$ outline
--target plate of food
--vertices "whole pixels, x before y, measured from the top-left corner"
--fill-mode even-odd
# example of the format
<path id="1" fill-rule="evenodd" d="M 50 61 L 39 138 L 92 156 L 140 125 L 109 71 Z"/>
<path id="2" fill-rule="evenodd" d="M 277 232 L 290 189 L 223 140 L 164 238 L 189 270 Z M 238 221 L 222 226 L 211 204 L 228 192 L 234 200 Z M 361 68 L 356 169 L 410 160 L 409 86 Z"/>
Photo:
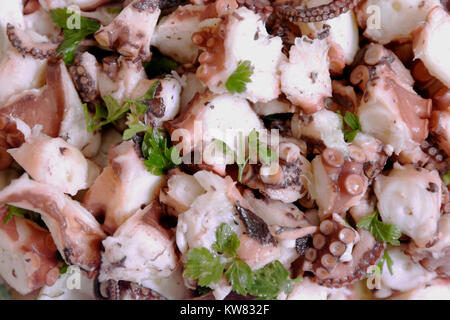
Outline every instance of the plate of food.
<path id="1" fill-rule="evenodd" d="M 134 0 L 3 0 L 0 12 L 0 299 L 79 300 L 206 300 L 243 299 L 293 300 L 450 299 L 450 2 L 435 0 Z"/>

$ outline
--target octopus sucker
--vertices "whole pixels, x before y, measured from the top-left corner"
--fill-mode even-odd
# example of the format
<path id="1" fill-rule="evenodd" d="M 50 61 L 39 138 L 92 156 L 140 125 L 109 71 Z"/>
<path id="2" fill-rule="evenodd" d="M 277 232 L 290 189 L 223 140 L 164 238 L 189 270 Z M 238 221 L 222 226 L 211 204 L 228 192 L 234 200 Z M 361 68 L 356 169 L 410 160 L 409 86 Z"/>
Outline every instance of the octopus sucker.
<path id="1" fill-rule="evenodd" d="M 57 43 L 47 42 L 37 42 L 32 40 L 24 31 L 17 28 L 8 22 L 6 32 L 9 40 L 12 46 L 16 48 L 23 56 L 28 55 L 32 56 L 35 58 L 43 60 L 55 56 L 57 49 L 59 45 L 59 39 Z"/>
<path id="2" fill-rule="evenodd" d="M 301 8 L 285 5 L 275 7 L 275 11 L 276 15 L 282 19 L 287 20 L 291 22 L 318 22 L 327 20 L 332 19 L 353 9 L 357 4 L 360 0 L 336 0 L 330 3 L 311 8 L 299 9 Z"/>
<path id="3" fill-rule="evenodd" d="M 354 245 L 351 261 L 339 262 L 332 268 L 328 265 L 324 266 L 325 259 L 321 259 L 320 262 L 321 267 L 317 267 L 316 271 L 316 275 L 313 280 L 317 283 L 324 286 L 338 288 L 348 285 L 363 279 L 367 275 L 369 267 L 376 264 L 383 253 L 385 248 L 385 244 L 376 240 L 368 231 L 358 229 L 358 233 L 360 236 L 359 242 Z M 328 257 L 329 254 L 325 253 L 321 257 Z M 329 250 L 335 250 L 330 244 Z M 317 261 L 317 266 L 320 264 Z"/>

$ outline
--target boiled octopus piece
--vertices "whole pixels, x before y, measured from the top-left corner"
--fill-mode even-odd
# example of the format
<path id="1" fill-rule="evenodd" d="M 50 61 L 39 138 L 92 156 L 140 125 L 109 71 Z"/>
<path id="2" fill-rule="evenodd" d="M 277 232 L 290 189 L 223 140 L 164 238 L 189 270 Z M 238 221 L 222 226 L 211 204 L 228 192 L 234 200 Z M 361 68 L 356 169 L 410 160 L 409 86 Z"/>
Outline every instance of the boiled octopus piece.
<path id="1" fill-rule="evenodd" d="M 179 168 L 169 171 L 167 178 L 167 186 L 162 188 L 160 192 L 160 202 L 166 205 L 169 213 L 176 216 L 188 210 L 196 198 L 206 192 L 204 190 L 193 176 L 183 172 Z"/>
<path id="2" fill-rule="evenodd" d="M 327 148 L 318 156 L 316 156 L 312 162 L 312 170 L 313 176 L 308 189 L 312 197 L 316 202 L 319 208 L 319 215 L 322 220 L 328 217 L 334 213 L 345 213 L 349 208 L 358 203 L 365 193 L 368 187 L 368 179 L 364 173 L 364 163 L 349 158 L 345 158 L 341 152 L 335 149 Z"/>
<path id="3" fill-rule="evenodd" d="M 385 166 L 388 159 L 392 154 L 392 147 L 386 146 L 379 140 L 369 135 L 362 133 L 358 133 L 348 149 L 349 157 L 359 162 L 363 162 L 364 163 L 363 167 L 364 173 L 369 180 L 369 185 L 377 175 L 381 173 Z"/>
<path id="4" fill-rule="evenodd" d="M 275 200 L 279 200 L 288 203 L 294 202 L 307 194 L 307 182 L 310 175 L 310 163 L 301 153 L 299 146 L 291 142 L 281 142 L 279 145 L 279 163 L 275 162 L 269 165 L 256 165 L 248 166 L 244 171 L 242 183 L 254 189 L 258 189 L 263 194 L 269 198 Z"/>
<path id="5" fill-rule="evenodd" d="M 93 216 L 78 203 L 66 195 L 56 188 L 32 180 L 25 174 L 20 178 L 15 180 L 0 192 L 0 203 L 13 205 L 39 213 L 49 229 L 58 250 L 66 263 L 76 265 L 82 269 L 93 275 L 100 264 L 100 246 L 101 242 L 106 236 Z"/>
<path id="6" fill-rule="evenodd" d="M 239 149 L 237 142 L 240 133 L 246 139 L 252 130 L 260 131 L 263 127 L 262 121 L 253 110 L 247 100 L 232 94 L 226 94 L 218 95 L 206 90 L 203 94 L 199 94 L 190 102 L 188 107 L 175 119 L 164 123 L 165 127 L 169 132 L 173 142 L 182 153 L 185 163 L 191 164 L 190 152 L 198 151 L 202 157 L 203 165 L 207 165 L 209 169 L 214 171 L 219 174 L 225 175 L 226 164 L 230 164 L 234 163 L 234 157 L 223 153 L 216 149 L 215 139 L 223 141 L 235 152 Z M 194 157 L 194 164 L 197 164 L 198 159 Z"/>
<path id="7" fill-rule="evenodd" d="M 406 253 L 411 256 L 412 260 L 421 264 L 427 270 L 436 272 L 440 277 L 448 277 L 450 274 L 450 214 L 447 213 L 439 219 L 438 228 L 438 234 L 437 241 L 432 245 L 428 247 L 422 248 L 419 247 L 412 242 L 409 245 Z"/>
<path id="8" fill-rule="evenodd" d="M 121 12 L 110 24 L 97 31 L 94 36 L 100 45 L 112 49 L 116 50 L 122 55 L 130 59 L 147 61 L 151 59 L 150 43 L 160 12 L 158 5 L 158 0 L 135 0 L 125 7 Z"/>
<path id="9" fill-rule="evenodd" d="M 8 38 L 12 45 L 14 47 L 24 56 L 29 55 L 37 59 L 43 60 L 55 56 L 58 47 L 61 41 L 57 40 L 55 43 L 49 42 L 37 42 L 31 39 L 29 35 L 24 31 L 17 28 L 8 22 L 7 27 L 7 34 Z"/>
<path id="10" fill-rule="evenodd" d="M 295 44 L 290 48 L 289 55 L 289 61 L 285 61 L 281 62 L 279 69 L 281 73 L 280 84 L 281 82 L 281 90 L 294 105 L 298 106 L 307 114 L 311 114 L 321 110 L 325 107 L 324 99 L 332 96 L 332 85 L 329 70 L 329 61 L 328 57 L 329 45 L 325 39 L 316 39 L 312 40 L 304 35 L 300 38 L 295 38 Z"/>
<path id="11" fill-rule="evenodd" d="M 151 45 L 156 47 L 162 53 L 181 63 L 194 63 L 199 53 L 199 47 L 191 39 L 194 33 L 200 31 L 201 27 L 212 26 L 217 22 L 215 18 L 221 16 L 229 11 L 237 8 L 237 4 L 232 0 L 219 0 L 205 5 L 186 5 L 180 6 L 173 12 L 169 15 L 162 17 L 157 25 L 151 41 Z"/>
<path id="12" fill-rule="evenodd" d="M 82 101 L 86 103 L 93 102 L 97 98 L 99 94 L 98 85 L 98 78 L 99 66 L 94 56 L 87 52 L 83 53 L 76 53 L 73 65 L 69 67 L 69 71 L 72 77 L 73 81 Z"/>
<path id="13" fill-rule="evenodd" d="M 156 196 L 156 194 L 163 182 L 163 177 L 152 175 L 145 167 L 142 160 L 136 152 L 134 141 L 125 141 L 118 145 L 111 147 L 108 156 L 109 166 L 105 168 L 85 194 L 83 198 L 83 206 L 89 210 L 95 217 L 99 217 L 103 216 L 105 218 L 103 226 L 104 230 L 109 234 L 113 234 L 117 228 L 131 216 L 143 205 L 149 204 Z"/>
<path id="14" fill-rule="evenodd" d="M 396 154 L 404 153 L 403 157 L 408 158 L 410 163 L 423 160 L 423 154 L 418 146 L 428 137 L 428 119 L 431 113 L 432 101 L 421 97 L 413 90 L 412 85 L 414 81 L 409 72 L 392 52 L 377 44 L 370 44 L 364 51 L 364 61 L 365 65 L 361 64 L 353 70 L 350 79 L 353 84 L 358 85 L 365 91 L 357 112 L 364 132 L 372 135 L 384 143 L 393 147 Z"/>
<path id="15" fill-rule="evenodd" d="M 153 99 L 143 100 L 140 102 L 149 107 L 148 108 L 143 117 L 142 122 L 155 128 L 161 128 L 164 122 L 172 120 L 178 115 L 180 108 L 180 99 L 182 88 L 180 81 L 171 75 L 166 75 L 156 79 L 149 80 L 145 79 L 141 80 L 135 88 L 130 96 L 131 99 L 138 99 L 142 97 L 153 87 L 155 87 Z"/>
<path id="16" fill-rule="evenodd" d="M 298 26 L 302 34 L 312 38 L 325 39 L 331 45 L 328 54 L 330 61 L 330 71 L 332 75 L 339 75 L 343 73 L 343 68 L 347 65 L 351 65 L 359 48 L 359 31 L 355 16 L 352 10 L 328 20 L 319 22 L 297 22 L 291 23 L 285 20 L 285 24 Z M 296 8 L 300 9 L 303 4 L 306 7 L 315 7 L 319 5 L 325 4 L 330 2 L 330 0 L 309 0 L 301 2 L 303 3 Z"/>
<path id="17" fill-rule="evenodd" d="M 103 282 L 107 280 L 126 280 L 141 284 L 145 280 L 150 279 L 158 279 L 170 277 L 178 266 L 178 257 L 175 247 L 175 237 L 171 230 L 167 229 L 162 226 L 160 221 L 164 214 L 164 208 L 156 201 L 154 201 L 145 208 L 137 211 L 134 215 L 118 228 L 114 234 L 103 241 L 105 251 L 102 255 L 102 263 L 99 280 Z"/>
<path id="18" fill-rule="evenodd" d="M 31 129 L 36 125 L 42 125 L 42 133 L 52 137 L 57 137 L 60 131 L 60 127 L 64 112 L 65 105 L 64 103 L 63 78 L 62 74 L 64 70 L 65 66 L 54 60 L 48 62 L 46 74 L 47 84 L 43 88 L 39 89 L 28 90 L 17 96 L 11 101 L 0 109 L 0 113 L 11 118 L 18 118 L 25 122 Z"/>
<path id="19" fill-rule="evenodd" d="M 291 22 L 316 22 L 323 21 L 334 18 L 351 10 L 361 1 L 359 0 L 335 0 L 330 3 L 311 8 L 299 8 L 293 4 L 283 4 L 275 6 L 275 12 L 277 16 L 283 19 L 287 20 Z"/>
<path id="20" fill-rule="evenodd" d="M 340 287 L 352 283 L 361 279 L 367 273 L 367 267 L 374 264 L 381 254 L 384 248 L 382 243 L 375 241 L 371 234 L 364 230 L 355 230 L 345 223 L 343 218 L 335 213 L 332 218 L 323 220 L 320 224 L 319 229 L 312 236 L 312 246 L 308 248 L 304 251 L 304 255 L 303 270 L 313 272 L 315 276 L 314 280 L 320 284 L 330 287 Z"/>
<path id="21" fill-rule="evenodd" d="M 347 156 L 348 152 L 348 146 L 344 139 L 344 135 L 342 130 L 343 126 L 343 119 L 337 113 L 327 109 L 323 109 L 312 114 L 307 114 L 297 113 L 293 115 L 291 122 L 291 128 L 293 136 L 298 139 L 302 139 L 308 142 L 308 146 L 315 148 L 312 150 L 313 154 L 315 149 L 321 153 L 326 148 L 330 148 L 338 150 Z"/>
<path id="22" fill-rule="evenodd" d="M 423 62 L 430 74 L 434 76 L 442 82 L 447 88 L 450 87 L 450 65 L 447 58 L 450 46 L 447 42 L 442 43 L 442 39 L 447 37 L 450 32 L 450 14 L 443 8 L 439 6 L 432 9 L 427 15 L 426 22 L 416 28 L 413 32 L 413 48 L 415 59 L 419 59 Z"/>
<path id="23" fill-rule="evenodd" d="M 57 250 L 50 233 L 30 220 L 14 216 L 6 223 L 3 222 L 9 210 L 7 206 L 2 206 L 0 210 L 0 250 L 2 253 L 2 257 L 0 261 L 0 274 L 7 283 L 22 295 L 26 295 L 46 285 L 52 286 L 59 277 Z"/>
<path id="24" fill-rule="evenodd" d="M 11 47 L 8 50 L 1 54 L 0 67 L 0 105 L 3 106 L 8 103 L 8 100 L 21 93 L 26 90 L 37 88 L 40 88 L 45 85 L 46 77 L 47 61 L 35 59 L 30 56 L 23 57 L 16 49 Z"/>
<path id="25" fill-rule="evenodd" d="M 385 263 L 381 275 L 380 287 L 374 292 L 375 298 L 385 298 L 389 297 L 392 299 L 402 299 L 400 295 L 415 289 L 427 284 L 436 276 L 433 272 L 428 271 L 422 266 L 411 259 L 405 252 L 405 245 L 397 246 L 386 249 L 387 253 L 392 261 L 392 275 Z"/>
<path id="26" fill-rule="evenodd" d="M 446 148 L 447 142 L 445 139 L 446 134 L 444 134 L 440 136 L 430 136 L 430 138 L 424 141 L 420 146 L 423 152 L 429 157 L 427 162 L 422 166 L 426 169 L 431 170 L 436 170 L 442 175 L 446 174 L 450 169 L 450 159 L 448 158 L 448 154 L 445 150 L 449 149 L 440 149 L 443 144 Z"/>
<path id="27" fill-rule="evenodd" d="M 39 182 L 58 188 L 65 193 L 75 196 L 78 191 L 86 189 L 92 185 L 95 179 L 100 174 L 100 168 L 90 160 L 86 159 L 79 149 L 69 144 L 60 138 L 52 138 L 44 136 L 31 136 L 18 148 L 7 150 L 19 165 L 34 179 Z"/>
<path id="28" fill-rule="evenodd" d="M 365 230 L 358 229 L 357 231 L 360 236 L 359 242 L 355 244 L 352 254 L 351 262 L 339 262 L 330 273 L 323 266 L 316 269 L 314 281 L 319 284 L 328 287 L 333 287 L 338 288 L 355 282 L 363 279 L 368 273 L 368 268 L 373 265 L 375 265 L 383 253 L 385 247 L 384 243 L 378 241 L 373 237 L 371 233 Z M 331 266 L 335 258 L 331 253 L 335 248 L 331 242 L 329 250 L 330 254 L 324 254 L 320 260 L 320 264 L 325 263 L 325 266 Z M 343 230 L 349 230 L 348 228 Z M 320 238 L 318 241 L 320 244 Z"/>
<path id="29" fill-rule="evenodd" d="M 441 179 L 437 171 L 431 171 L 411 165 L 402 166 L 396 163 L 391 171 L 386 175 L 378 175 L 375 180 L 374 190 L 378 200 L 377 206 L 381 217 L 384 222 L 394 224 L 400 229 L 402 233 L 412 238 L 413 241 L 418 247 L 423 248 L 433 244 L 436 240 L 438 225 L 438 221 L 441 215 L 442 191 L 442 184 Z"/>
<path id="30" fill-rule="evenodd" d="M 246 84 L 246 91 L 239 93 L 234 93 L 240 97 L 248 99 L 254 103 L 259 102 L 267 102 L 276 98 L 280 95 L 278 67 L 285 57 L 281 51 L 283 41 L 278 37 L 271 37 L 267 32 L 261 17 L 245 7 L 242 7 L 226 15 L 213 27 L 206 26 L 192 35 L 192 42 L 204 50 L 198 57 L 200 64 L 196 72 L 197 77 L 212 91 L 218 93 L 224 93 L 228 92 L 225 85 L 228 79 L 237 67 L 239 62 L 250 61 L 254 71 L 250 76 L 250 82 Z M 260 52 L 257 58 L 250 52 Z"/>
<path id="31" fill-rule="evenodd" d="M 50 60 L 47 65 L 47 82 L 45 86 L 39 89 L 27 90 L 16 96 L 12 97 L 6 105 L 0 109 L 0 114 L 13 120 L 17 119 L 21 120 L 31 129 L 40 124 L 42 133 L 51 137 L 55 137 L 59 136 L 72 145 L 80 149 L 85 156 L 89 157 L 96 154 L 100 143 L 100 135 L 95 133 L 91 133 L 87 131 L 86 119 L 83 111 L 83 107 L 63 60 Z M 11 147 L 17 147 L 20 145 L 14 145 Z"/>
<path id="32" fill-rule="evenodd" d="M 428 13 L 435 7 L 441 5 L 439 0 L 367 0 L 361 2 L 354 10 L 356 14 L 359 27 L 364 31 L 363 35 L 371 41 L 384 45 L 393 42 L 405 43 L 411 41 L 412 37 L 412 30 L 425 21 Z"/>

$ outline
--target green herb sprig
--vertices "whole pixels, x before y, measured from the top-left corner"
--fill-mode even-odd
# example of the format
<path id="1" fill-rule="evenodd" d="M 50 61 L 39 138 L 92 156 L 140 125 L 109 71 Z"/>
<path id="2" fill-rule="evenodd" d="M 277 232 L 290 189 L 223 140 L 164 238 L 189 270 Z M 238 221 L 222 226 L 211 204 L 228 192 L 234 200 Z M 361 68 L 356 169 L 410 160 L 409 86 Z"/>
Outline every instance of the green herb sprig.
<path id="1" fill-rule="evenodd" d="M 371 215 L 362 219 L 357 223 L 357 227 L 370 231 L 375 238 L 379 241 L 388 243 L 392 245 L 396 246 L 400 245 L 399 239 L 402 234 L 400 230 L 396 225 L 392 224 L 384 223 L 378 219 L 379 214 L 378 210 L 374 210 L 376 211 Z"/>
<path id="2" fill-rule="evenodd" d="M 5 285 L 1 284 L 0 285 L 0 300 L 11 300 L 12 296 L 11 292 L 8 289 Z"/>
<path id="3" fill-rule="evenodd" d="M 449 185 L 450 183 L 450 172 L 448 172 L 441 177 L 441 178 L 445 186 Z"/>
<path id="4" fill-rule="evenodd" d="M 213 139 L 213 141 L 221 152 L 227 155 L 230 154 L 234 156 L 235 161 L 239 168 L 238 175 L 238 181 L 241 182 L 242 180 L 243 172 L 249 160 L 255 155 L 252 153 L 256 153 L 262 163 L 269 165 L 278 159 L 278 154 L 271 149 L 269 147 L 266 143 L 260 141 L 259 134 L 254 128 L 248 135 L 248 142 L 250 149 L 251 154 L 246 157 L 244 157 L 244 161 L 240 161 L 238 156 L 224 141 L 217 139 Z M 239 150 L 245 150 L 242 145 Z M 239 141 L 243 141 L 240 138 Z"/>
<path id="5" fill-rule="evenodd" d="M 357 133 L 362 131 L 362 127 L 358 116 L 352 113 L 353 112 L 346 111 L 345 116 L 342 117 L 342 115 L 340 111 L 338 109 L 337 113 L 343 118 L 343 120 L 351 129 L 343 129 L 344 134 L 344 138 L 346 142 L 353 142 L 357 134 Z"/>
<path id="6" fill-rule="evenodd" d="M 72 64 L 74 60 L 76 50 L 80 43 L 88 36 L 96 32 L 100 29 L 101 25 L 97 22 L 91 19 L 80 16 L 80 14 L 76 12 L 71 12 L 66 8 L 58 8 L 50 10 L 50 15 L 52 19 L 59 27 L 63 29 L 64 39 L 60 46 L 58 48 L 56 54 L 63 57 L 64 62 L 68 65 Z M 79 28 L 72 28 L 68 25 L 69 21 L 75 19 L 80 21 Z"/>
<path id="7" fill-rule="evenodd" d="M 254 71 L 254 67 L 251 65 L 251 61 L 246 60 L 244 61 L 239 61 L 236 69 L 230 76 L 226 81 L 225 86 L 228 91 L 232 93 L 241 93 L 246 91 L 246 84 L 252 82 L 250 78 Z"/>
<path id="8" fill-rule="evenodd" d="M 36 223 L 43 228 L 47 229 L 47 228 L 41 217 L 39 213 L 28 210 L 11 205 L 7 205 L 8 209 L 8 213 L 7 214 L 4 218 L 3 223 L 6 224 L 11 220 L 13 216 L 21 218 L 23 218 L 31 220 Z"/>
<path id="9" fill-rule="evenodd" d="M 260 299 L 276 299 L 279 293 L 283 291 L 288 294 L 291 292 L 294 285 L 301 280 L 301 278 L 291 279 L 289 272 L 278 260 L 271 263 L 267 264 L 262 268 L 255 271 L 251 270 L 247 263 L 238 257 L 237 253 L 240 243 L 238 236 L 232 230 L 228 224 L 222 223 L 216 231 L 216 240 L 212 247 L 213 251 L 203 248 L 195 248 L 188 251 L 185 267 L 184 275 L 193 279 L 198 279 L 199 286 L 208 286 L 221 280 L 224 274 L 227 281 L 232 285 L 232 290 L 241 295 L 245 295 L 249 294 Z"/>
<path id="10" fill-rule="evenodd" d="M 145 159 L 144 164 L 150 173 L 159 176 L 165 173 L 169 170 L 177 167 L 181 162 L 181 158 L 178 149 L 174 146 L 169 148 L 167 140 L 160 131 L 152 128 L 153 127 L 148 127 L 148 129 L 144 136 L 142 144 L 142 152 Z"/>

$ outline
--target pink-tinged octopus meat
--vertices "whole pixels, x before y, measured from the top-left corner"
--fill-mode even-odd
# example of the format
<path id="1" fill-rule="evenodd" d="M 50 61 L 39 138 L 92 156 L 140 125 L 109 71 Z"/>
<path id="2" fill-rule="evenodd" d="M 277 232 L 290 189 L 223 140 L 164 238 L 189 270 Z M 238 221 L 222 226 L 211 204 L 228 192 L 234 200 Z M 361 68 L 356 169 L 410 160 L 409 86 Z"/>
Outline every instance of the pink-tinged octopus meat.
<path id="1" fill-rule="evenodd" d="M 300 38 L 296 38 L 295 43 L 291 48 L 289 52 L 289 61 L 283 61 L 279 68 L 281 75 L 280 81 L 282 94 L 283 92 L 289 101 L 298 106 L 307 114 L 316 112 L 324 108 L 324 99 L 332 96 L 332 87 L 329 69 L 329 62 L 328 55 L 329 45 L 326 40 L 316 39 L 312 40 L 305 36 Z"/>
<path id="2" fill-rule="evenodd" d="M 158 5 L 158 0 L 135 0 L 122 10 L 120 14 L 108 25 L 100 29 L 94 36 L 100 45 L 112 49 L 116 50 L 122 55 L 132 60 L 141 59 L 145 61 L 150 60 L 151 55 L 150 48 L 150 43 L 160 12 Z"/>
<path id="3" fill-rule="evenodd" d="M 368 186 L 368 179 L 364 172 L 364 162 L 361 162 L 357 159 L 346 158 L 341 152 L 335 149 L 327 148 L 318 156 L 316 156 L 312 162 L 312 177 L 308 189 L 311 196 L 316 202 L 319 208 L 319 214 L 322 219 L 326 218 L 335 213 L 344 213 L 351 207 L 356 204 L 363 197 Z"/>
<path id="4" fill-rule="evenodd" d="M 440 277 L 448 277 L 450 274 L 450 215 L 447 213 L 440 217 L 438 224 L 437 235 L 436 241 L 430 246 L 424 248 L 418 247 L 415 243 L 411 242 L 407 248 L 406 253 L 411 256 L 412 260 L 421 264 L 427 270 L 436 272 Z"/>
<path id="5" fill-rule="evenodd" d="M 106 237 L 98 223 L 92 215 L 77 202 L 73 200 L 56 188 L 32 180 L 25 174 L 20 178 L 15 180 L 0 192 L 0 203 L 9 204 L 39 213 L 49 229 L 58 250 L 65 261 L 69 264 L 77 265 L 82 269 L 92 274 L 96 271 L 100 264 L 100 243 Z"/>
<path id="6" fill-rule="evenodd" d="M 359 26 L 364 30 L 363 36 L 375 42 L 385 45 L 391 42 L 406 42 L 411 41 L 414 28 L 426 19 L 428 13 L 435 7 L 441 5 L 439 0 L 367 0 L 360 3 L 355 9 Z"/>
<path id="7" fill-rule="evenodd" d="M 448 60 L 448 56 L 450 52 L 450 45 L 447 41 L 443 41 L 443 39 L 448 39 L 448 35 L 450 34 L 450 15 L 443 7 L 434 7 L 428 14 L 425 22 L 417 27 L 413 32 L 413 48 L 415 59 L 419 59 L 423 62 L 429 73 L 441 81 L 447 88 L 450 87 L 450 63 Z"/>
<path id="8" fill-rule="evenodd" d="M 253 70 L 244 92 L 236 93 L 236 95 L 248 99 L 253 102 L 267 102 L 277 98 L 280 93 L 278 67 L 285 57 L 281 51 L 283 41 L 278 37 L 270 37 L 259 15 L 244 7 L 242 7 L 223 17 L 215 27 L 207 26 L 192 35 L 192 42 L 204 50 L 198 57 L 200 65 L 196 72 L 197 77 L 212 91 L 218 93 L 224 93 L 228 91 L 225 85 L 228 79 L 242 61 L 250 61 Z"/>
<path id="9" fill-rule="evenodd" d="M 182 285 L 180 268 L 178 268 L 179 258 L 175 246 L 175 237 L 172 231 L 160 224 L 165 215 L 164 209 L 157 201 L 153 201 L 145 208 L 136 212 L 133 216 L 120 226 L 114 234 L 103 241 L 105 251 L 102 255 L 102 265 L 99 277 L 99 282 L 116 281 L 128 281 L 147 288 L 169 299 L 183 299 L 191 296 L 188 289 Z"/>
<path id="10" fill-rule="evenodd" d="M 80 190 L 86 189 L 91 186 L 100 172 L 99 167 L 91 161 L 85 158 L 81 151 L 66 142 L 60 138 L 52 138 L 45 136 L 30 136 L 25 140 L 27 141 L 18 148 L 8 150 L 14 159 L 31 177 L 37 181 L 57 188 L 73 196 Z"/>
<path id="11" fill-rule="evenodd" d="M 47 65 L 47 82 L 45 86 L 39 89 L 27 90 L 11 98 L 7 104 L 0 108 L 0 114 L 13 119 L 20 119 L 31 129 L 37 125 L 42 126 L 41 132 L 51 137 L 57 137 L 59 136 L 67 142 L 81 150 L 85 156 L 92 156 L 96 154 L 100 143 L 100 135 L 88 132 L 82 105 L 77 92 L 74 86 L 64 63 L 61 61 L 50 60 Z M 20 145 L 15 145 L 11 147 L 17 147 Z"/>
<path id="12" fill-rule="evenodd" d="M 154 176 L 147 170 L 135 149 L 135 143 L 132 141 L 125 141 L 118 145 L 111 147 L 108 157 L 109 162 L 109 166 L 105 168 L 85 194 L 83 200 L 83 206 L 88 210 L 96 217 L 104 216 L 104 222 L 103 227 L 105 231 L 111 234 L 127 219 L 131 216 L 143 205 L 150 203 L 156 196 L 156 194 L 164 180 L 163 176 Z"/>
<path id="13" fill-rule="evenodd" d="M 18 29 L 14 25 L 7 23 L 7 32 L 8 38 L 14 48 L 15 48 L 24 56 L 29 55 L 37 59 L 47 59 L 55 56 L 57 48 L 60 45 L 61 39 L 57 39 L 53 42 L 40 42 L 34 41 L 26 31 Z"/>
<path id="14" fill-rule="evenodd" d="M 343 73 L 343 68 L 347 65 L 351 65 L 359 48 L 359 31 L 355 16 L 351 10 L 334 18 L 318 22 L 294 22 L 294 24 L 299 27 L 302 35 L 305 35 L 312 39 L 316 38 L 325 39 L 331 45 L 328 54 L 330 61 L 330 71 L 332 75 L 339 75 Z M 298 8 L 302 6 L 310 8 L 329 3 L 329 0 L 309 0 L 300 2 Z"/>
<path id="15" fill-rule="evenodd" d="M 353 70 L 350 79 L 353 84 L 360 86 L 364 93 L 357 112 L 361 123 L 363 132 L 370 134 L 384 143 L 392 146 L 396 154 L 403 153 L 402 157 L 412 159 L 403 162 L 411 163 L 424 162 L 424 158 L 419 146 L 428 137 L 428 127 L 432 104 L 431 100 L 420 97 L 412 88 L 413 80 L 409 72 L 392 52 L 377 44 L 371 44 L 365 48 L 364 59 L 365 65 L 361 64 Z"/>
<path id="16" fill-rule="evenodd" d="M 386 175 L 378 175 L 375 181 L 374 190 L 378 200 L 377 206 L 381 217 L 384 222 L 394 224 L 406 235 L 412 238 L 413 242 L 420 248 L 432 245 L 436 239 L 439 219 L 441 214 L 442 190 L 442 183 L 439 175 L 437 171 L 431 171 L 421 168 L 416 168 L 412 165 L 402 166 L 396 163 L 393 169 Z"/>
<path id="17" fill-rule="evenodd" d="M 21 294 L 25 295 L 46 285 L 50 286 L 53 285 L 59 276 L 57 250 L 50 233 L 39 226 L 35 223 L 27 219 L 13 216 L 7 223 L 4 223 L 4 219 L 8 213 L 8 206 L 2 206 L 0 210 L 0 274 L 2 278 L 6 280 L 8 284 Z"/>
<path id="18" fill-rule="evenodd" d="M 278 145 L 279 159 L 279 163 L 273 163 L 270 165 L 252 165 L 247 167 L 244 172 L 242 183 L 253 189 L 258 189 L 264 195 L 273 200 L 279 200 L 289 204 L 303 197 L 307 194 L 307 187 L 308 181 L 311 175 L 310 170 L 310 162 L 301 154 L 301 147 L 295 143 L 295 138 L 294 141 L 283 141 Z"/>
<path id="19" fill-rule="evenodd" d="M 313 272 L 315 276 L 313 280 L 319 284 L 329 287 L 341 287 L 363 279 L 367 274 L 369 267 L 375 264 L 383 252 L 384 244 L 375 240 L 375 239 L 368 231 L 360 229 L 356 230 L 352 228 L 337 214 L 333 214 L 332 218 L 323 220 L 320 224 L 319 229 L 312 236 L 312 246 L 307 248 L 303 254 L 303 270 Z"/>

